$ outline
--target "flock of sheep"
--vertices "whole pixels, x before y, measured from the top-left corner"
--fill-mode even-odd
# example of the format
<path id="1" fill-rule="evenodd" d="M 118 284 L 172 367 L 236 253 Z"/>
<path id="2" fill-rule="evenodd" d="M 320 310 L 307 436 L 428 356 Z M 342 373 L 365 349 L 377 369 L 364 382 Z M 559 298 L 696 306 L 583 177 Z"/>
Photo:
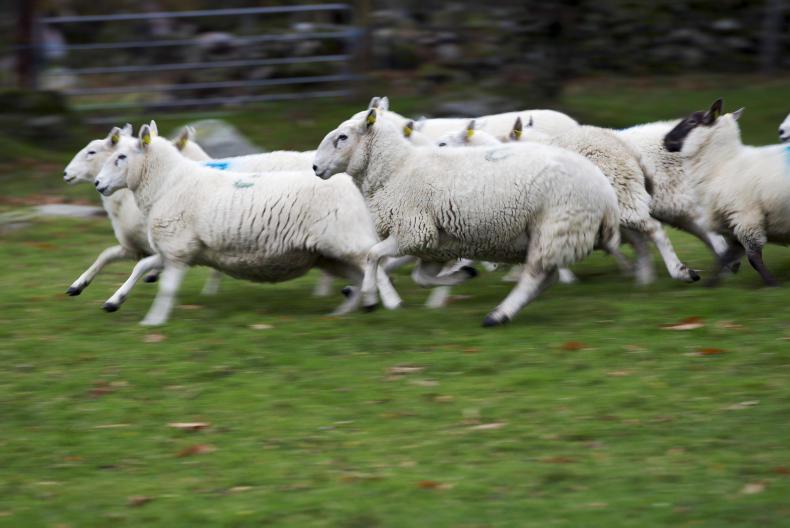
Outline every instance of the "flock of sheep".
<path id="1" fill-rule="evenodd" d="M 652 123 L 617 130 L 581 125 L 565 114 L 550 110 L 529 110 L 465 119 L 425 119 L 414 122 L 390 110 L 388 98 L 374 97 L 369 106 L 328 133 L 314 152 L 283 151 L 212 160 L 197 143 L 187 127 L 172 141 L 159 137 L 153 120 L 133 137 L 131 125 L 112 129 L 107 137 L 89 142 L 64 169 L 67 183 L 92 182 L 101 194 L 119 244 L 106 249 L 68 289 L 68 295 L 79 295 L 107 263 L 123 259 L 138 260 L 129 278 L 103 306 L 108 312 L 117 310 L 140 279 L 159 282 L 159 291 L 142 325 L 166 323 L 185 272 L 195 264 L 214 268 L 203 293 L 217 293 L 221 274 L 258 282 L 279 282 L 302 276 L 314 267 L 323 270 L 314 294 L 330 295 L 334 276 L 348 281 L 335 315 L 376 306 L 380 297 L 384 308 L 395 309 L 402 303 L 387 274 L 396 267 L 414 263 L 412 279 L 421 286 L 434 287 L 427 304 L 433 308 L 444 305 L 451 287 L 476 275 L 474 260 L 490 269 L 499 264 L 514 264 L 509 276 L 517 285 L 484 320 L 484 326 L 502 325 L 556 281 L 571 282 L 577 280 L 568 268 L 598 248 L 612 255 L 621 269 L 643 285 L 656 279 L 648 244 L 655 243 L 671 278 L 691 283 L 701 277 L 680 260 L 662 226 L 662 222 L 696 235 L 715 253 L 717 265 L 710 282 L 736 271 L 744 254 L 769 286 L 777 284 L 761 258 L 765 243 L 790 243 L 790 145 L 743 146 L 737 121 L 743 110 L 722 115 L 722 100 L 681 120 Z M 635 248 L 633 264 L 620 253 L 621 237 Z M 790 141 L 790 115 L 779 129 L 781 141 Z"/>

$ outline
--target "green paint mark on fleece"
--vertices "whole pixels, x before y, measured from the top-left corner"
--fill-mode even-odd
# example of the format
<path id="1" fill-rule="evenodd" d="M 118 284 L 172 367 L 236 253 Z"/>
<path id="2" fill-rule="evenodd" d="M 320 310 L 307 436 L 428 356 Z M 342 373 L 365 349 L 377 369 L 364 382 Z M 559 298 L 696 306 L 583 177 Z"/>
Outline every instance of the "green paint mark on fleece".
<path id="1" fill-rule="evenodd" d="M 253 186 L 255 184 L 251 182 L 245 182 L 241 180 L 236 180 L 234 183 L 234 187 L 238 189 L 248 188 Z"/>

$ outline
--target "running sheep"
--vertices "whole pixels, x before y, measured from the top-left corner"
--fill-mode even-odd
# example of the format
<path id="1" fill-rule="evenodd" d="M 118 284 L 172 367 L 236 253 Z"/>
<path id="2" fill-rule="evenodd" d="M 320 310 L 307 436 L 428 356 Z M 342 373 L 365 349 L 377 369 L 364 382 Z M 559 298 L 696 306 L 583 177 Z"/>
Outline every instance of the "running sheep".
<path id="1" fill-rule="evenodd" d="M 500 262 L 526 263 L 518 284 L 502 303 L 484 319 L 484 326 L 504 324 L 557 279 L 557 268 L 570 265 L 582 259 L 598 246 L 619 256 L 619 213 L 615 194 L 600 170 L 582 156 L 545 145 L 483 147 L 463 149 L 429 149 L 413 147 L 403 136 L 401 128 L 388 119 L 378 119 L 378 109 L 372 108 L 361 117 L 345 121 L 323 139 L 316 153 L 316 174 L 323 179 L 334 179 L 337 173 L 346 171 L 361 190 L 373 214 L 379 234 L 384 239 L 369 251 L 362 291 L 364 305 L 375 304 L 376 288 L 372 280 L 382 258 L 408 254 L 436 264 L 463 257 Z"/>
<path id="2" fill-rule="evenodd" d="M 780 144 L 761 147 L 746 146 L 742 142 L 738 121 L 743 109 L 721 116 L 723 104 L 720 98 L 705 112 L 699 110 L 681 121 L 665 136 L 664 143 L 668 152 L 680 152 L 685 168 L 697 190 L 708 221 L 713 228 L 728 239 L 732 245 L 722 260 L 716 278 L 720 276 L 723 267 L 739 261 L 745 252 L 750 263 L 768 286 L 777 286 L 778 282 L 768 270 L 763 260 L 762 251 L 766 243 L 790 244 L 790 146 Z"/>
<path id="3" fill-rule="evenodd" d="M 301 276 L 314 267 L 345 277 L 358 285 L 362 282 L 366 254 L 378 241 L 373 223 L 362 197 L 348 176 L 340 176 L 329 182 L 320 181 L 310 172 L 231 173 L 203 166 L 182 156 L 174 146 L 146 125 L 141 128 L 138 141 L 124 143 L 107 159 L 96 179 L 97 190 L 106 197 L 121 189 L 128 187 L 147 222 L 149 238 L 156 254 L 141 261 L 151 268 L 163 267 L 156 299 L 141 325 L 158 325 L 167 321 L 182 279 L 190 266 L 206 265 L 237 278 L 261 282 L 280 282 Z M 371 283 L 375 296 L 376 284 L 380 288 L 384 305 L 392 309 L 401 304 L 384 271 L 375 271 Z M 360 292 L 356 289 L 334 313 L 343 315 L 359 305 Z"/>
<path id="4" fill-rule="evenodd" d="M 71 284 L 67 291 L 69 296 L 78 296 L 107 264 L 121 260 L 138 260 L 153 253 L 149 243 L 144 219 L 130 191 L 122 190 L 108 197 L 101 196 L 102 205 L 109 217 L 118 245 L 110 247 L 101 252 L 93 264 Z M 132 125 L 127 123 L 123 128 L 114 127 L 106 138 L 93 140 L 77 153 L 64 170 L 64 181 L 69 184 L 84 183 L 94 183 L 95 178 L 106 160 L 116 151 L 123 142 L 131 141 Z M 204 287 L 203 294 L 216 293 L 221 275 L 217 272 L 210 275 Z M 209 158 L 204 152 L 191 149 L 185 155 L 196 160 Z M 156 272 L 145 279 L 149 282 L 153 282 L 158 278 Z"/>
<path id="5" fill-rule="evenodd" d="M 680 261 L 660 222 L 650 216 L 651 197 L 649 193 L 650 173 L 641 160 L 641 154 L 621 139 L 611 130 L 586 125 L 577 127 L 555 137 L 524 133 L 521 122 L 517 120 L 509 137 L 566 149 L 583 155 L 598 166 L 614 188 L 620 209 L 620 225 L 623 230 L 623 236 L 633 245 L 636 255 L 636 276 L 638 284 L 647 284 L 654 280 L 653 266 L 647 240 L 651 240 L 659 250 L 670 276 L 677 280 L 691 282 L 699 280 L 699 275 Z"/>

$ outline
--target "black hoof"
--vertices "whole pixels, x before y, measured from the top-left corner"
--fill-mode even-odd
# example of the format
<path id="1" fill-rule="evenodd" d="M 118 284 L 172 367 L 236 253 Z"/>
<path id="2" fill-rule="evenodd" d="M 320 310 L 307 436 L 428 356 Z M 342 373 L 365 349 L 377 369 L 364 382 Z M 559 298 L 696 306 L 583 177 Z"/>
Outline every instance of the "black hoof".
<path id="1" fill-rule="evenodd" d="M 477 277 L 479 273 L 474 267 L 468 266 L 464 266 L 459 269 L 463 271 L 471 278 Z"/>
<path id="2" fill-rule="evenodd" d="M 102 309 L 107 312 L 114 312 L 118 310 L 120 306 L 114 303 L 107 302 L 103 304 Z"/>
<path id="3" fill-rule="evenodd" d="M 362 306 L 364 311 L 369 313 L 375 311 L 378 307 L 378 303 L 375 304 Z"/>
<path id="4" fill-rule="evenodd" d="M 344 297 L 349 298 L 353 293 L 353 288 L 350 286 L 344 286 L 346 287 L 342 288 L 341 292 Z"/>
<path id="5" fill-rule="evenodd" d="M 489 314 L 484 320 L 482 324 L 483 327 L 492 327 L 506 324 L 506 323 L 510 322 L 510 317 L 504 316 L 501 318 L 497 318 Z"/>
<path id="6" fill-rule="evenodd" d="M 154 283 L 158 281 L 159 275 L 157 274 L 152 274 L 144 277 L 144 282 L 149 283 Z"/>
<path id="7" fill-rule="evenodd" d="M 700 280 L 701 278 L 699 274 L 695 271 L 690 269 L 689 272 L 690 277 L 692 282 L 696 282 Z"/>
<path id="8" fill-rule="evenodd" d="M 81 294 L 82 290 L 81 288 L 71 287 L 69 287 L 66 293 L 70 296 L 77 296 Z"/>

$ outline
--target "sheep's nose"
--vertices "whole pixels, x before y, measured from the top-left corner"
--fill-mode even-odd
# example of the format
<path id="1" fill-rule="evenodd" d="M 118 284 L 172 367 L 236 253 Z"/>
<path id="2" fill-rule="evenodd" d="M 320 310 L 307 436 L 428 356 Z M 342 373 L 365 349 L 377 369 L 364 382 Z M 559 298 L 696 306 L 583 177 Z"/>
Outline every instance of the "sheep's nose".
<path id="1" fill-rule="evenodd" d="M 312 167 L 313 171 L 317 173 L 318 172 L 318 168 L 316 164 L 312 165 Z M 780 132 L 781 134 L 781 131 Z"/>
<path id="2" fill-rule="evenodd" d="M 94 182 L 95 187 L 98 187 L 100 183 L 98 180 Z"/>

